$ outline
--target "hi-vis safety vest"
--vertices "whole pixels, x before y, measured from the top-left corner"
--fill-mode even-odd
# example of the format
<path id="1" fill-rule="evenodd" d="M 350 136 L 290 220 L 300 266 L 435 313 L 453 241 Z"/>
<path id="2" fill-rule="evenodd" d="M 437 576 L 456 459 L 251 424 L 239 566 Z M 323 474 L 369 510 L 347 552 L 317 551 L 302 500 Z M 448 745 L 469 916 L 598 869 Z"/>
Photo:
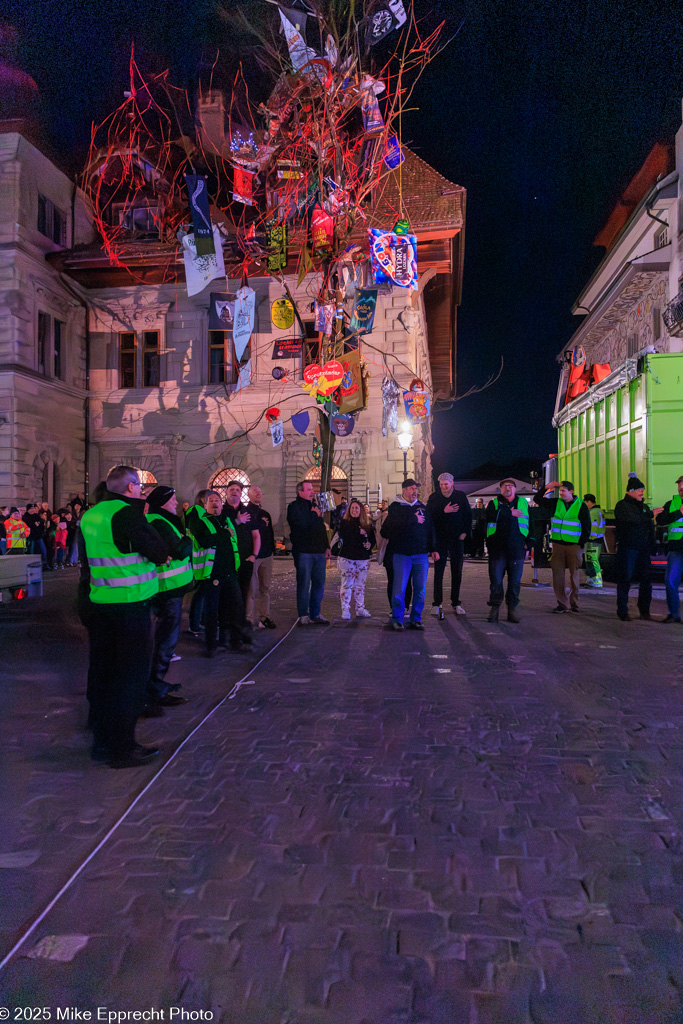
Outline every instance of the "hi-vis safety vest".
<path id="1" fill-rule="evenodd" d="M 595 506 L 589 511 L 591 522 L 591 526 L 590 541 L 599 541 L 604 538 L 605 526 L 605 520 L 602 511 L 599 507 Z"/>
<path id="2" fill-rule="evenodd" d="M 192 565 L 194 580 L 199 581 L 210 578 L 215 559 L 216 549 L 215 544 L 208 548 L 202 548 L 193 533 L 189 524 L 187 528 L 193 544 Z M 235 569 L 239 569 L 240 563 L 236 531 L 228 518 L 225 527 L 229 533 L 234 555 Z M 199 505 L 194 505 L 193 509 L 212 535 L 217 535 L 217 528 L 208 516 L 205 509 Z"/>
<path id="3" fill-rule="evenodd" d="M 26 539 L 30 532 L 29 528 L 23 520 L 16 520 L 9 518 L 5 521 L 5 525 L 7 544 L 7 551 L 20 552 L 26 550 Z"/>
<path id="4" fill-rule="evenodd" d="M 159 585 L 159 593 L 166 593 L 185 586 L 193 582 L 194 576 L 190 556 L 182 559 L 172 559 L 169 563 L 156 566 Z M 149 522 L 164 521 L 172 530 L 180 540 L 183 536 L 181 532 L 163 516 L 157 513 L 150 513 L 146 516 Z"/>
<path id="5" fill-rule="evenodd" d="M 125 604 L 139 602 L 153 597 L 159 590 L 156 565 L 139 553 L 122 553 L 113 541 L 112 520 L 116 513 L 127 506 L 126 502 L 120 500 L 102 501 L 84 513 L 81 521 L 81 530 L 85 542 L 87 558 L 91 573 L 90 600 L 96 604 Z"/>
<path id="6" fill-rule="evenodd" d="M 520 532 L 526 538 L 529 533 L 529 508 L 527 500 L 520 495 L 517 499 L 517 508 L 524 514 L 515 518 Z M 487 524 L 486 534 L 489 538 L 496 532 L 497 524 L 497 517 L 495 521 Z M 493 503 L 498 514 L 499 504 L 498 498 L 494 498 Z"/>
<path id="7" fill-rule="evenodd" d="M 558 499 L 556 511 L 551 520 L 551 540 L 567 543 L 578 543 L 581 535 L 581 525 L 579 517 L 579 510 L 582 503 L 581 499 L 576 497 L 570 506 L 564 511 L 559 510 L 561 499 Z"/>
<path id="8" fill-rule="evenodd" d="M 668 541 L 677 541 L 683 539 L 683 516 L 668 526 Z M 683 503 L 680 495 L 676 495 L 670 502 L 670 512 L 680 511 L 682 507 Z"/>

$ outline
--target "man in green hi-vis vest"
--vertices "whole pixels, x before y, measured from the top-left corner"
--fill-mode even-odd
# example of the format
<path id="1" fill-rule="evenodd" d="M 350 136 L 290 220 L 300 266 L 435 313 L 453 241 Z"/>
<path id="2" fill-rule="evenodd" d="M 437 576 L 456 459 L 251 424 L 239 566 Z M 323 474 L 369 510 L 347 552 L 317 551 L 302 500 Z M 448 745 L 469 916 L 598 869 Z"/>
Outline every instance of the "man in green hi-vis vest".
<path id="1" fill-rule="evenodd" d="M 553 586 L 557 604 L 552 611 L 556 614 L 569 612 L 565 582 L 567 572 L 569 576 L 569 604 L 572 612 L 579 612 L 579 596 L 578 571 L 582 563 L 583 550 L 591 535 L 591 522 L 588 510 L 584 502 L 574 494 L 574 486 L 569 480 L 556 481 L 543 485 L 534 496 L 536 504 L 550 513 L 550 531 L 552 547 L 551 563 Z M 558 498 L 549 498 L 544 495 L 556 487 L 560 490 Z"/>
<path id="2" fill-rule="evenodd" d="M 157 566 L 166 562 L 169 556 L 168 546 L 146 521 L 138 472 L 130 466 L 116 466 L 108 475 L 103 498 L 84 514 L 81 520 L 82 582 L 89 585 L 89 600 L 84 618 L 89 633 L 90 655 L 88 694 L 94 741 L 92 757 L 115 768 L 137 767 L 146 763 L 160 751 L 153 748 L 145 748 L 135 742 L 135 726 L 144 704 L 152 653 L 151 600 L 158 592 Z"/>
<path id="3" fill-rule="evenodd" d="M 529 535 L 529 507 L 526 498 L 516 495 L 516 482 L 512 477 L 499 481 L 500 496 L 489 502 L 486 511 L 486 526 L 490 587 L 489 605 L 490 609 L 487 622 L 498 622 L 500 606 L 504 598 L 507 606 L 507 621 L 514 623 L 521 622 L 516 610 L 519 603 L 521 582 Z M 507 592 L 504 596 L 503 579 L 507 572 Z"/>
<path id="4" fill-rule="evenodd" d="M 678 493 L 661 508 L 655 510 L 657 526 L 663 526 L 667 528 L 667 566 L 665 578 L 666 597 L 668 613 L 663 622 L 667 624 L 681 623 L 681 614 L 679 590 L 680 584 L 683 577 L 683 476 L 679 476 L 676 484 Z"/>

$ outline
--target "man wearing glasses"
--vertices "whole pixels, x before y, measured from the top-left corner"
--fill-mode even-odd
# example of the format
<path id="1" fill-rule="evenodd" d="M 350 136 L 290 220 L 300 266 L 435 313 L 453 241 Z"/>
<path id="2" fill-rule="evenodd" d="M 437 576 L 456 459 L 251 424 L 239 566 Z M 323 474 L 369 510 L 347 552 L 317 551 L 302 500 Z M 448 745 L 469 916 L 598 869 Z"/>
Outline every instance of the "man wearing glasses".
<path id="1" fill-rule="evenodd" d="M 85 557 L 81 578 L 89 583 L 89 602 L 85 619 L 90 641 L 90 658 L 88 678 L 89 721 L 93 729 L 93 759 L 115 768 L 137 767 L 145 764 L 160 751 L 144 747 L 135 741 L 136 722 L 144 704 L 146 687 L 151 668 L 152 646 L 151 600 L 158 591 L 157 566 L 167 562 L 170 552 L 166 543 L 146 520 L 139 478 L 136 470 L 128 466 L 117 466 L 108 473 L 104 498 L 82 515 L 81 531 Z"/>

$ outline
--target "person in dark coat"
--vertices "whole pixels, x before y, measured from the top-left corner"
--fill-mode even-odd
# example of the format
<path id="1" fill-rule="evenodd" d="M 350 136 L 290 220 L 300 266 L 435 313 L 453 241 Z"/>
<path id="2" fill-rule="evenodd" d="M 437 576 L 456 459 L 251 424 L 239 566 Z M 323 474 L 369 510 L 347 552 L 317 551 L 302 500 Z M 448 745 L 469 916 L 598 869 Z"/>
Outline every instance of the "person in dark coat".
<path id="1" fill-rule="evenodd" d="M 151 672 L 147 688 L 147 705 L 143 714 L 149 717 L 159 717 L 165 707 L 171 707 L 186 703 L 185 699 L 170 692 L 179 688 L 179 683 L 172 687 L 165 679 L 178 642 L 184 594 L 192 590 L 193 580 L 191 560 L 192 552 L 192 541 L 185 533 L 183 525 L 177 514 L 178 503 L 174 488 L 158 484 L 148 496 L 148 521 L 167 545 L 171 561 L 169 565 L 156 569 L 160 575 L 160 591 L 152 600 L 154 631 L 154 645 Z"/>
<path id="2" fill-rule="evenodd" d="M 665 577 L 666 596 L 668 613 L 663 622 L 667 624 L 681 623 L 679 587 L 683 576 L 683 476 L 680 476 L 676 482 L 678 494 L 668 501 L 662 508 L 655 510 L 657 526 L 667 527 L 667 567 Z"/>
<path id="3" fill-rule="evenodd" d="M 525 498 L 516 494 L 516 483 L 511 477 L 500 482 L 500 496 L 489 502 L 486 512 L 490 589 L 488 622 L 498 622 L 499 608 L 505 596 L 508 611 L 507 620 L 512 623 L 521 622 L 516 610 L 519 603 L 521 582 L 529 535 L 529 507 Z M 507 592 L 504 596 L 503 580 L 507 572 Z"/>
<path id="4" fill-rule="evenodd" d="M 629 588 L 636 579 L 639 583 L 638 606 L 641 619 L 649 620 L 652 595 L 651 572 L 651 556 L 655 548 L 654 512 L 644 501 L 644 486 L 635 473 L 630 473 L 625 497 L 616 504 L 614 512 L 616 530 L 617 552 L 617 615 L 622 622 L 630 620 L 628 606 Z"/>
<path id="5" fill-rule="evenodd" d="M 419 485 L 414 479 L 410 478 L 403 482 L 402 495 L 389 506 L 388 515 L 381 528 L 381 535 L 389 541 L 388 549 L 392 550 L 393 564 L 392 628 L 397 631 L 404 630 L 405 604 L 405 591 L 410 578 L 413 583 L 413 597 L 408 628 L 420 630 L 424 629 L 421 619 L 424 606 L 430 553 L 437 564 L 440 556 L 436 548 L 436 535 L 431 517 L 425 505 L 418 500 Z"/>
<path id="6" fill-rule="evenodd" d="M 298 624 L 304 626 L 312 624 L 330 624 L 321 614 L 321 605 L 324 594 L 327 562 L 330 556 L 330 550 L 327 529 L 320 509 L 314 501 L 314 487 L 310 481 L 302 481 L 297 484 L 297 498 L 287 506 L 287 515 L 296 573 Z"/>
<path id="7" fill-rule="evenodd" d="M 237 480 L 231 480 L 227 486 L 227 498 L 222 511 L 223 516 L 229 518 L 236 531 L 240 561 L 238 573 L 238 580 L 245 609 L 245 627 L 250 628 L 251 624 L 246 617 L 246 611 L 255 563 L 260 551 L 261 537 L 256 519 L 252 519 L 250 512 L 242 503 L 243 484 Z"/>
<path id="8" fill-rule="evenodd" d="M 364 508 L 358 500 L 354 499 L 348 504 L 345 515 L 339 524 L 338 533 L 338 545 L 339 551 L 338 564 L 341 578 L 340 595 L 342 619 L 351 620 L 351 600 L 354 599 L 357 618 L 370 617 L 371 613 L 365 607 L 365 590 L 370 558 L 375 542 L 375 530 Z"/>
<path id="9" fill-rule="evenodd" d="M 257 485 L 250 485 L 248 492 L 249 502 L 245 508 L 260 533 L 260 547 L 254 566 L 247 603 L 246 617 L 255 627 L 275 629 L 276 625 L 270 615 L 270 596 L 275 548 L 275 540 L 271 514 L 262 508 L 262 488 Z"/>
<path id="10" fill-rule="evenodd" d="M 485 551 L 486 527 L 486 511 L 483 498 L 477 498 L 474 509 L 472 509 L 472 527 L 471 552 L 473 557 L 479 559 L 484 557 Z"/>
<path id="11" fill-rule="evenodd" d="M 429 498 L 426 507 L 434 526 L 439 559 L 435 563 L 432 614 L 443 619 L 443 579 L 448 559 L 451 563 L 451 604 L 456 614 L 465 615 L 465 610 L 460 601 L 460 592 L 465 542 L 471 534 L 472 516 L 467 496 L 454 488 L 454 477 L 449 473 L 442 473 L 438 478 L 439 490 L 432 493 Z"/>

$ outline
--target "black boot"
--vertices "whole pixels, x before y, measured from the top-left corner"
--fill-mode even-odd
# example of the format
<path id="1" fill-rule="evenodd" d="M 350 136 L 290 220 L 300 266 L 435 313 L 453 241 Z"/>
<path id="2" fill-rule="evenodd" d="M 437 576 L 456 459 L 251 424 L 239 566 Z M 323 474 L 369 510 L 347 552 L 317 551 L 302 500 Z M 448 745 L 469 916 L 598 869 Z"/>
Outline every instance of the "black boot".
<path id="1" fill-rule="evenodd" d="M 490 623 L 497 623 L 499 618 L 499 606 L 491 606 L 486 620 Z"/>
<path id="2" fill-rule="evenodd" d="M 508 612 L 507 621 L 513 623 L 520 623 L 521 621 L 520 617 L 517 615 L 516 611 L 512 606 L 508 606 Z"/>

